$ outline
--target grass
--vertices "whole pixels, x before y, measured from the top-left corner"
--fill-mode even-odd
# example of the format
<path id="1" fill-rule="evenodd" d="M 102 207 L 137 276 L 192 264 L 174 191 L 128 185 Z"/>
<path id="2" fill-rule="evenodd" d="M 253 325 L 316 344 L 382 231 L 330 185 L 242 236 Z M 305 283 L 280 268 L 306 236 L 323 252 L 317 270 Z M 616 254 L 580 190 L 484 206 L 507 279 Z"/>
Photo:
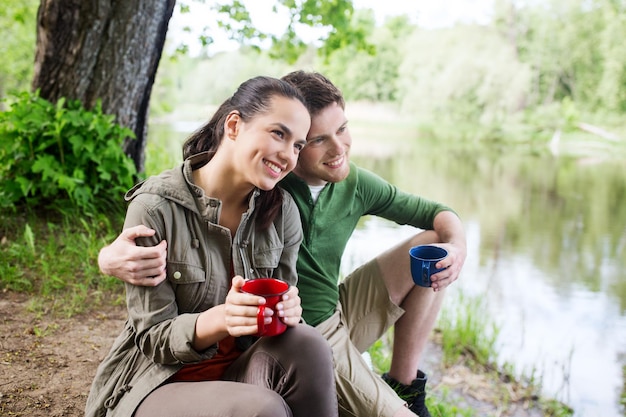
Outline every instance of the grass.
<path id="1" fill-rule="evenodd" d="M 499 330 L 496 324 L 488 319 L 489 315 L 485 313 L 486 309 L 482 298 L 474 297 L 467 297 L 460 293 L 457 300 L 447 303 L 442 312 L 438 321 L 438 328 L 443 351 L 443 358 L 445 363 L 450 365 L 463 358 L 473 369 L 495 362 L 497 356 L 495 348 Z"/>
<path id="2" fill-rule="evenodd" d="M 625 364 L 622 368 L 623 379 L 624 381 L 620 398 L 620 404 L 623 411 L 623 414 L 626 415 L 626 366 Z"/>
<path id="3" fill-rule="evenodd" d="M 98 269 L 97 258 L 99 250 L 119 233 L 119 225 L 114 226 L 104 214 L 94 218 L 83 217 L 79 214 L 68 214 L 51 219 L 41 214 L 22 214 L 3 212 L 0 217 L 0 256 L 3 260 L 0 264 L 0 290 L 25 293 L 31 296 L 31 309 L 42 314 L 49 313 L 70 317 L 95 306 L 102 302 L 123 302 L 123 287 L 118 280 L 101 274 Z"/>

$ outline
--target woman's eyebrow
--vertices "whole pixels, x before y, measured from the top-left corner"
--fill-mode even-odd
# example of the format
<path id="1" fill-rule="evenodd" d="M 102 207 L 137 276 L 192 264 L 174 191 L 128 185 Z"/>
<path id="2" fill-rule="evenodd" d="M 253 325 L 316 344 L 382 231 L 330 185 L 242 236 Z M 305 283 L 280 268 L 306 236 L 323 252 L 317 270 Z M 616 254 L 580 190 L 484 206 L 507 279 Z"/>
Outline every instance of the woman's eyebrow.
<path id="1" fill-rule="evenodd" d="M 290 137 L 293 133 L 291 129 L 284 124 L 280 122 L 277 122 L 273 124 L 281 129 L 281 130 L 285 132 L 285 134 L 290 135 Z"/>

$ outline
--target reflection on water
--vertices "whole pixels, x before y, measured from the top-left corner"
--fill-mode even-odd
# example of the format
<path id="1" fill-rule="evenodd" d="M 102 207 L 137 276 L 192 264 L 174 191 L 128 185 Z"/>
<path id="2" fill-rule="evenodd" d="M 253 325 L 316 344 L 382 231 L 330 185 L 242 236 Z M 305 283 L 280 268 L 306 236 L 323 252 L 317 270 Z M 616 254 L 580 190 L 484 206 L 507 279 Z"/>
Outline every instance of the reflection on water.
<path id="1" fill-rule="evenodd" d="M 456 292 L 485 296 L 489 312 L 501 329 L 498 344 L 501 360 L 514 364 L 518 371 L 541 376 L 545 393 L 574 406 L 576 417 L 623 416 L 620 399 L 624 385 L 622 370 L 626 363 L 626 171 L 626 161 L 586 165 L 574 160 L 560 160 L 530 155 L 501 155 L 496 158 L 481 152 L 429 149 L 382 159 L 359 157 L 354 160 L 409 191 L 446 203 L 459 212 L 467 228 L 468 238 L 468 259 L 460 280 L 450 289 L 448 300 L 453 300 Z M 408 227 L 400 227 L 384 220 L 366 219 L 355 233 L 344 257 L 343 273 L 414 232 Z"/>

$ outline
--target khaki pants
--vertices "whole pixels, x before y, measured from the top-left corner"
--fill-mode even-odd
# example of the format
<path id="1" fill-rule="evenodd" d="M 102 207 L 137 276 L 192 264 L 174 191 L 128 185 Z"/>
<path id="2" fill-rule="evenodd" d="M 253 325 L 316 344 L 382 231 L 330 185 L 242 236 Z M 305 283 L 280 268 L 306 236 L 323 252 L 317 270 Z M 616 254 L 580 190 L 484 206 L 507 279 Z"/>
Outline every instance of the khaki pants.
<path id="1" fill-rule="evenodd" d="M 404 401 L 377 375 L 369 368 L 361 355 L 393 325 L 404 313 L 403 309 L 391 302 L 376 260 L 372 260 L 350 274 L 339 286 L 339 304 L 333 316 L 316 326 L 331 345 L 335 362 L 335 373 L 340 417 L 393 416 L 397 410 L 405 405 Z"/>

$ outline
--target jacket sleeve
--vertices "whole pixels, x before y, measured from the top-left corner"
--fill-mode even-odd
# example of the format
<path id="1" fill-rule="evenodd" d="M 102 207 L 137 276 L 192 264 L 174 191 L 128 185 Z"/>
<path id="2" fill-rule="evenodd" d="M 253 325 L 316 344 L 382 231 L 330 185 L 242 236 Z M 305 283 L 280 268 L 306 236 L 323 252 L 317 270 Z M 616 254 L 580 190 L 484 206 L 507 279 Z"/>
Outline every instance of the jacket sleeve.
<path id="1" fill-rule="evenodd" d="M 196 362 L 213 357 L 216 351 L 215 346 L 203 352 L 197 352 L 191 347 L 195 333 L 195 323 L 200 313 L 179 314 L 174 290 L 168 278 L 155 287 L 137 286 L 126 284 L 126 299 L 130 323 L 135 333 L 135 344 L 152 362 L 168 365 Z M 143 203 L 141 198 L 134 198 L 129 205 L 124 226 L 125 228 L 141 224 L 156 230 L 155 235 L 137 242 L 142 246 L 153 246 L 165 238 L 164 225 L 167 220 L 160 211 L 149 205 Z"/>

